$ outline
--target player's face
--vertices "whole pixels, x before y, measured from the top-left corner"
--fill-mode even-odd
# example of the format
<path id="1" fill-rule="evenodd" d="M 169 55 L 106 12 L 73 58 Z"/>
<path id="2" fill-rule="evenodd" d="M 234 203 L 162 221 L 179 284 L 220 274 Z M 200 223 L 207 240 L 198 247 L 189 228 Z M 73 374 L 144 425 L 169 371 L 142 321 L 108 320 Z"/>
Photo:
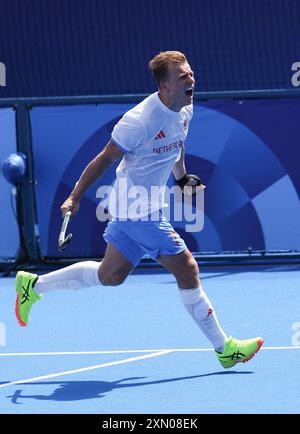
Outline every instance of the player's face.
<path id="1" fill-rule="evenodd" d="M 178 112 L 182 107 L 192 104 L 195 84 L 194 74 L 189 64 L 186 62 L 179 64 L 171 64 L 169 67 L 169 71 L 168 78 L 166 81 L 166 89 L 168 93 L 170 104 L 171 102 L 170 108 Z"/>

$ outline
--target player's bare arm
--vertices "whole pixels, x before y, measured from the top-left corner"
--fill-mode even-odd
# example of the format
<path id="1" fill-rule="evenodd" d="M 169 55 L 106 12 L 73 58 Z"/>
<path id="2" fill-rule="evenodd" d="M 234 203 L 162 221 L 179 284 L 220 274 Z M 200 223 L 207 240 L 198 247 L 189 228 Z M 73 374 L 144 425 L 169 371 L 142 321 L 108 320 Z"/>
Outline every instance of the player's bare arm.
<path id="1" fill-rule="evenodd" d="M 179 161 L 174 164 L 173 169 L 173 174 L 176 180 L 178 180 L 182 178 L 186 174 L 186 170 L 184 156 L 184 145 L 182 146 L 181 155 Z"/>
<path id="2" fill-rule="evenodd" d="M 184 148 L 183 144 L 180 159 L 174 164 L 173 169 L 173 174 L 176 180 L 176 184 L 180 186 L 184 193 L 188 195 L 193 195 L 197 193 L 197 188 L 203 189 L 205 186 L 200 178 L 196 175 L 191 175 L 187 174 L 185 164 L 184 153 L 185 155 Z M 185 186 L 190 186 L 190 190 L 185 190 Z"/>
<path id="3" fill-rule="evenodd" d="M 71 210 L 73 217 L 78 212 L 80 199 L 85 191 L 98 179 L 102 177 L 106 171 L 110 168 L 113 163 L 123 157 L 124 153 L 120 148 L 110 141 L 109 141 L 102 151 L 86 166 L 81 175 L 70 195 L 66 200 L 61 207 L 63 217 L 67 211 Z"/>

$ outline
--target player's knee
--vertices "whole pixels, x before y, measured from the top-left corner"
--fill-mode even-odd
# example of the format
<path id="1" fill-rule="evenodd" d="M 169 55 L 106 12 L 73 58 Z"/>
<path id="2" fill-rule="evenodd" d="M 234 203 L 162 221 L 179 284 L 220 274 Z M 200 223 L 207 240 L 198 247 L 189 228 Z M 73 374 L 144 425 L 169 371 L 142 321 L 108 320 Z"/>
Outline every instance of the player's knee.
<path id="1" fill-rule="evenodd" d="M 118 286 L 120 285 L 126 280 L 127 274 L 121 273 L 113 273 L 109 274 L 103 273 L 99 274 L 99 278 L 102 284 L 106 286 Z"/>
<path id="2" fill-rule="evenodd" d="M 178 273 L 177 280 L 179 287 L 183 289 L 195 288 L 199 286 L 200 284 L 199 273 L 199 269 L 198 265 L 196 261 L 192 256 L 187 262 L 182 270 Z"/>

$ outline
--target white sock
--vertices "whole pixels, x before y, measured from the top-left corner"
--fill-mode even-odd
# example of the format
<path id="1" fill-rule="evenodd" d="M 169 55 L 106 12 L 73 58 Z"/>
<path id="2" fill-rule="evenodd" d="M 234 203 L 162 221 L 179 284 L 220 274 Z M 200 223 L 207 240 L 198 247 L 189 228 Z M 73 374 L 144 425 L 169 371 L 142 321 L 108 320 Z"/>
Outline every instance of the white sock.
<path id="1" fill-rule="evenodd" d="M 227 337 L 219 323 L 209 300 L 202 288 L 198 288 L 185 290 L 179 288 L 180 290 L 181 299 L 186 309 L 197 324 L 201 330 L 212 344 L 216 351 L 223 352 Z"/>
<path id="2" fill-rule="evenodd" d="M 79 262 L 67 267 L 39 276 L 38 280 L 33 289 L 39 294 L 55 290 L 77 290 L 83 288 L 95 286 L 102 284 L 99 279 L 98 274 L 98 270 L 101 262 L 89 261 L 82 261 L 84 262 Z"/>

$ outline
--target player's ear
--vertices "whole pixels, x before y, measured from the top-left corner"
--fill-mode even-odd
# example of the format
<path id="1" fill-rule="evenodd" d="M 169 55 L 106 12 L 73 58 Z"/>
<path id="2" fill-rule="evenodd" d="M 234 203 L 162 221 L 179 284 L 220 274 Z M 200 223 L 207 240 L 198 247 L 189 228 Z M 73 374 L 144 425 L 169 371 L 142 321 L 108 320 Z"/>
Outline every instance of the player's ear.
<path id="1" fill-rule="evenodd" d="M 170 88 L 169 84 L 167 80 L 161 80 L 159 84 L 159 90 L 161 91 L 168 92 Z"/>

